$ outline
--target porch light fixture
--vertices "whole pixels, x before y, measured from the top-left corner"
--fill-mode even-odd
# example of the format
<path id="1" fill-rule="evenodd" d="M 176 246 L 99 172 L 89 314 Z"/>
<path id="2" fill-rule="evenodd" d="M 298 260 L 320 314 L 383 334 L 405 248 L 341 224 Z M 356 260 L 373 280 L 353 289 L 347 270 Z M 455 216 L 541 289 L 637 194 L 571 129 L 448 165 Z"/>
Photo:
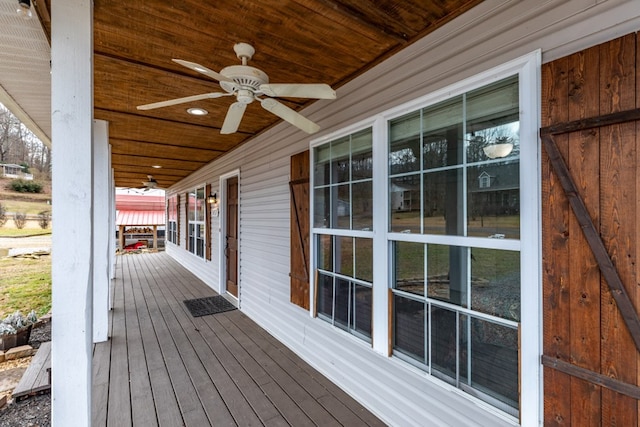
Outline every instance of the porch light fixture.
<path id="1" fill-rule="evenodd" d="M 217 203 L 217 193 L 214 192 L 214 193 L 208 196 L 207 199 L 207 203 L 209 204 L 216 205 Z"/>
<path id="2" fill-rule="evenodd" d="M 25 19 L 31 19 L 33 15 L 31 9 L 31 0 L 18 0 L 18 3 L 17 14 L 21 17 Z"/>
<path id="3" fill-rule="evenodd" d="M 159 169 L 163 167 L 160 165 L 152 165 L 151 167 L 155 169 Z"/>
<path id="4" fill-rule="evenodd" d="M 208 113 L 208 111 L 202 108 L 194 108 L 196 107 L 187 109 L 187 112 L 192 115 L 201 116 L 207 115 Z"/>

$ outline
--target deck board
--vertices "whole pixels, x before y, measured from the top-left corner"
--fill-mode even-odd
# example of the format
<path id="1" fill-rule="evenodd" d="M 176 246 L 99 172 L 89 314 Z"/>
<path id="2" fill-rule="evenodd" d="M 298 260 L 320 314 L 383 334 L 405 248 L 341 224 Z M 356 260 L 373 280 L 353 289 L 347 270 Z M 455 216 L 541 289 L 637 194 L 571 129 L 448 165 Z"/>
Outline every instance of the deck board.
<path id="1" fill-rule="evenodd" d="M 373 415 L 258 326 L 239 310 L 196 318 L 191 317 L 182 300 L 217 295 L 213 291 L 165 253 L 119 255 L 116 279 L 112 281 L 114 306 L 111 315 L 110 341 L 94 346 L 94 363 L 93 426 L 141 425 L 192 426 L 241 426 L 384 425 Z"/>
<path id="2" fill-rule="evenodd" d="M 18 398 L 50 389 L 51 385 L 50 383 L 49 370 L 51 366 L 51 341 L 42 343 L 36 354 L 32 359 L 28 367 L 22 376 L 19 382 L 13 391 L 12 398 Z"/>

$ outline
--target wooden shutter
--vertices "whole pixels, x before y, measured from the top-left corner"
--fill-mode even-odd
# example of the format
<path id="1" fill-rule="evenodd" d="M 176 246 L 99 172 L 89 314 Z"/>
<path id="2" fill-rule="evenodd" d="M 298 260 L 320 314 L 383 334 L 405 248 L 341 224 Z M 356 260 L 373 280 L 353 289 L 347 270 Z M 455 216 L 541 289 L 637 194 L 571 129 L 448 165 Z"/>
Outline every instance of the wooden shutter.
<path id="1" fill-rule="evenodd" d="M 181 226 L 180 228 L 181 223 L 180 218 L 180 205 L 181 207 L 180 199 L 181 199 L 179 194 L 178 194 L 174 197 L 176 197 L 176 209 L 177 213 L 176 224 L 176 240 L 175 244 L 179 246 L 180 246 L 180 234 Z"/>
<path id="2" fill-rule="evenodd" d="M 637 34 L 626 36 L 542 65 L 542 165 L 543 307 L 544 425 L 638 425 L 640 355 L 639 323 L 637 313 L 640 302 L 638 287 L 638 234 L 640 230 L 637 208 L 640 203 L 639 181 L 640 113 L 640 88 L 637 83 L 640 61 Z"/>
<path id="3" fill-rule="evenodd" d="M 210 194 L 211 196 L 211 184 L 207 184 L 205 188 L 205 231 L 206 239 L 205 243 L 206 259 L 210 261 L 211 259 L 211 213 L 211 204 L 207 202 Z"/>
<path id="4" fill-rule="evenodd" d="M 291 169 L 289 186 L 291 203 L 290 228 L 291 267 L 290 278 L 291 287 L 290 292 L 291 302 L 306 309 L 310 308 L 309 283 L 309 242 L 310 236 L 309 187 L 310 162 L 308 150 L 291 157 Z"/>

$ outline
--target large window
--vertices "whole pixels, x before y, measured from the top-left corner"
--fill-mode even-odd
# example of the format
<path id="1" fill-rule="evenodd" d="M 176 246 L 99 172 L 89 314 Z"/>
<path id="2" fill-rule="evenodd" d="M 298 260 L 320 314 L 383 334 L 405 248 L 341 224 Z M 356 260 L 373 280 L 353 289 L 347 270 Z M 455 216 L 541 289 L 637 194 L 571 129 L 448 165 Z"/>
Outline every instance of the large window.
<path id="1" fill-rule="evenodd" d="M 168 229 L 167 237 L 168 241 L 174 244 L 178 244 L 177 237 L 178 212 L 177 203 L 177 195 L 172 195 L 167 200 L 167 231 Z"/>
<path id="2" fill-rule="evenodd" d="M 515 415 L 519 406 L 518 331 L 521 318 L 520 205 L 519 77 L 514 76 L 407 114 L 389 122 L 389 237 L 392 272 L 392 338 L 394 354 L 424 368 L 428 372 Z"/>
<path id="3" fill-rule="evenodd" d="M 205 230 L 206 219 L 205 216 L 206 211 L 205 206 L 206 201 L 205 196 L 205 186 L 196 189 L 188 194 L 188 247 L 189 251 L 200 257 L 204 258 L 205 254 L 206 235 Z"/>
<path id="4" fill-rule="evenodd" d="M 372 187 L 372 133 L 370 128 L 321 145 L 314 149 L 314 170 L 313 175 L 314 207 L 313 211 L 316 266 L 318 270 L 316 307 L 319 317 L 367 341 L 371 341 L 372 323 L 372 285 L 373 279 L 372 220 L 373 216 Z"/>
<path id="5" fill-rule="evenodd" d="M 541 286 L 538 120 L 538 94 L 539 52 L 521 58 L 373 117 L 364 125 L 312 142 L 312 245 L 314 306 L 319 318 L 370 343 L 376 352 L 390 356 L 456 388 L 459 393 L 493 406 L 514 419 L 537 419 L 540 412 Z"/>

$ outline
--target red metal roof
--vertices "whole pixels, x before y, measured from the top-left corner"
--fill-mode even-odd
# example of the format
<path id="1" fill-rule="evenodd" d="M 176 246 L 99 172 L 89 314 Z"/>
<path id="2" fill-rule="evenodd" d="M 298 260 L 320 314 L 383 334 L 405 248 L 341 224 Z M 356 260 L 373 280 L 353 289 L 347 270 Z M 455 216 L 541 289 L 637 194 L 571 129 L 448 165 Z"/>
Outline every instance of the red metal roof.
<path id="1" fill-rule="evenodd" d="M 116 197 L 116 210 L 143 211 L 164 211 L 165 207 L 165 200 L 164 196 L 131 195 L 117 194 Z"/>
<path id="2" fill-rule="evenodd" d="M 164 210 L 159 211 L 157 210 L 150 211 L 136 210 L 117 210 L 116 225 L 133 226 L 142 226 L 165 225 L 165 214 Z"/>

